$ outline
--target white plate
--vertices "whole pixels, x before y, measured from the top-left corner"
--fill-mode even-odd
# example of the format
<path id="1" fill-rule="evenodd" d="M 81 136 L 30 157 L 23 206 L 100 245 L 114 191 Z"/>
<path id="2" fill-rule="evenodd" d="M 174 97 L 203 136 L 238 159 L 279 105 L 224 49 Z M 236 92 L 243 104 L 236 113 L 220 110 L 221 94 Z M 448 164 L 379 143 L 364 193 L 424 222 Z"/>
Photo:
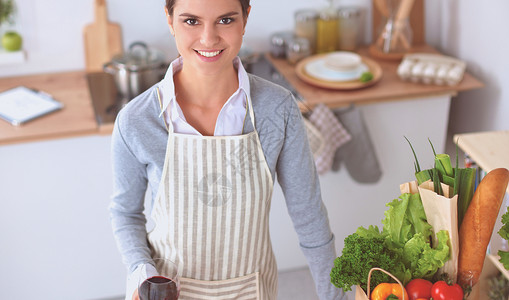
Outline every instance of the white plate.
<path id="1" fill-rule="evenodd" d="M 363 63 L 357 68 L 351 71 L 339 71 L 329 68 L 325 63 L 325 59 L 318 59 L 308 63 L 304 67 L 305 70 L 309 75 L 318 79 L 330 81 L 349 81 L 359 79 L 363 72 L 369 71 L 369 68 Z"/>

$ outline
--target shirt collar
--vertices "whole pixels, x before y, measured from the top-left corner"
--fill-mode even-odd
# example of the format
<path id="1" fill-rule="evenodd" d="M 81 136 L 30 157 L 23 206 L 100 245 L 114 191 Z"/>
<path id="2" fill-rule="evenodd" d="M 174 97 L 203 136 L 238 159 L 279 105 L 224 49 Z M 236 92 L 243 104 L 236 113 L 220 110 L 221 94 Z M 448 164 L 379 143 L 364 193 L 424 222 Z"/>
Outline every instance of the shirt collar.
<path id="1" fill-rule="evenodd" d="M 168 107 L 171 103 L 175 101 L 175 88 L 173 79 L 173 75 L 177 72 L 181 70 L 183 66 L 183 57 L 179 57 L 172 61 L 163 79 L 158 84 L 162 105 L 161 112 L 159 116 L 160 118 L 165 110 L 166 111 Z M 243 66 L 239 57 L 238 56 L 234 58 L 233 63 L 238 72 L 238 76 L 239 88 L 235 93 L 242 91 L 246 96 L 249 102 L 251 101 L 250 96 L 250 86 L 248 74 L 245 70 Z"/>

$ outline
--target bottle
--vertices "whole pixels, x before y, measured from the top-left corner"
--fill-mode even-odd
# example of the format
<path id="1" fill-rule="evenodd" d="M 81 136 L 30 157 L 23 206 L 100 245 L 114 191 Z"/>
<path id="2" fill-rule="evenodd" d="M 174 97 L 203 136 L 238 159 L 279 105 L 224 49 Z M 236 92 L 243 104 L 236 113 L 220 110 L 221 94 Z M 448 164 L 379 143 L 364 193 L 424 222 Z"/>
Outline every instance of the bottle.
<path id="1" fill-rule="evenodd" d="M 294 16 L 295 26 L 294 25 L 295 36 L 301 38 L 305 38 L 309 41 L 311 53 L 316 53 L 316 44 L 317 26 L 318 12 L 313 9 L 303 9 L 295 12 Z"/>
<path id="2" fill-rule="evenodd" d="M 295 64 L 302 59 L 310 55 L 311 55 L 311 49 L 309 40 L 306 38 L 301 38 L 297 37 L 290 41 L 289 41 L 288 45 L 286 49 L 286 55 L 287 61 L 291 64 Z"/>
<path id="3" fill-rule="evenodd" d="M 330 5 L 324 9 L 320 11 L 317 23 L 316 53 L 322 53 L 331 52 L 336 50 L 338 45 L 338 36 L 339 38 L 338 29 L 338 16 L 332 5 L 332 1 L 330 1 Z"/>

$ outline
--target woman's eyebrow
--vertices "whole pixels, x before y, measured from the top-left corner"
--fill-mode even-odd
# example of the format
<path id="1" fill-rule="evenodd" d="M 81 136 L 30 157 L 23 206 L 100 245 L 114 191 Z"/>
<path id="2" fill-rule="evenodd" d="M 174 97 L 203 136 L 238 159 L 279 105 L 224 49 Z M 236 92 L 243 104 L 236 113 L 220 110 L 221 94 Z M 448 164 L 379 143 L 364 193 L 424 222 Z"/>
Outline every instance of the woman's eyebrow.
<path id="1" fill-rule="evenodd" d="M 231 12 L 226 13 L 219 16 L 216 18 L 219 19 L 239 15 L 239 13 L 235 11 L 231 11 Z M 200 19 L 200 17 L 190 13 L 181 13 L 179 16 L 179 17 L 183 17 L 196 19 Z"/>

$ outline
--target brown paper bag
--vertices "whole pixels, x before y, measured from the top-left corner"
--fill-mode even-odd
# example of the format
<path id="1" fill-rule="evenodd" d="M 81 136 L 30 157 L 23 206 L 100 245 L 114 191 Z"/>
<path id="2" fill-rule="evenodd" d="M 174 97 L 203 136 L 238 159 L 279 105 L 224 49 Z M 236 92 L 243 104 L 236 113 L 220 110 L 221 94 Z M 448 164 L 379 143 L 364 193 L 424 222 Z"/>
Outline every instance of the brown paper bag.
<path id="1" fill-rule="evenodd" d="M 404 287 L 402 283 L 393 275 L 389 272 L 385 271 L 384 269 L 378 268 L 372 268 L 368 274 L 368 279 L 367 286 L 368 290 L 367 293 L 358 285 L 355 287 L 356 291 L 355 296 L 355 300 L 369 300 L 370 290 L 370 283 L 371 275 L 373 271 L 380 271 L 388 275 L 394 279 L 401 287 L 403 289 Z M 403 293 L 402 300 L 407 300 L 409 299 L 405 299 L 405 295 Z"/>
<path id="2" fill-rule="evenodd" d="M 449 198 L 451 192 L 448 185 L 441 184 L 445 196 L 441 196 L 434 192 L 433 183 L 429 180 L 419 185 L 418 188 L 428 222 L 432 227 L 435 234 L 433 236 L 433 243 L 436 243 L 436 233 L 441 230 L 448 230 L 450 239 L 449 243 L 451 258 L 447 261 L 443 267 L 438 270 L 439 274 L 443 273 L 447 273 L 452 281 L 456 282 L 458 267 L 459 245 L 459 240 L 457 222 L 457 195 L 451 198 Z"/>

